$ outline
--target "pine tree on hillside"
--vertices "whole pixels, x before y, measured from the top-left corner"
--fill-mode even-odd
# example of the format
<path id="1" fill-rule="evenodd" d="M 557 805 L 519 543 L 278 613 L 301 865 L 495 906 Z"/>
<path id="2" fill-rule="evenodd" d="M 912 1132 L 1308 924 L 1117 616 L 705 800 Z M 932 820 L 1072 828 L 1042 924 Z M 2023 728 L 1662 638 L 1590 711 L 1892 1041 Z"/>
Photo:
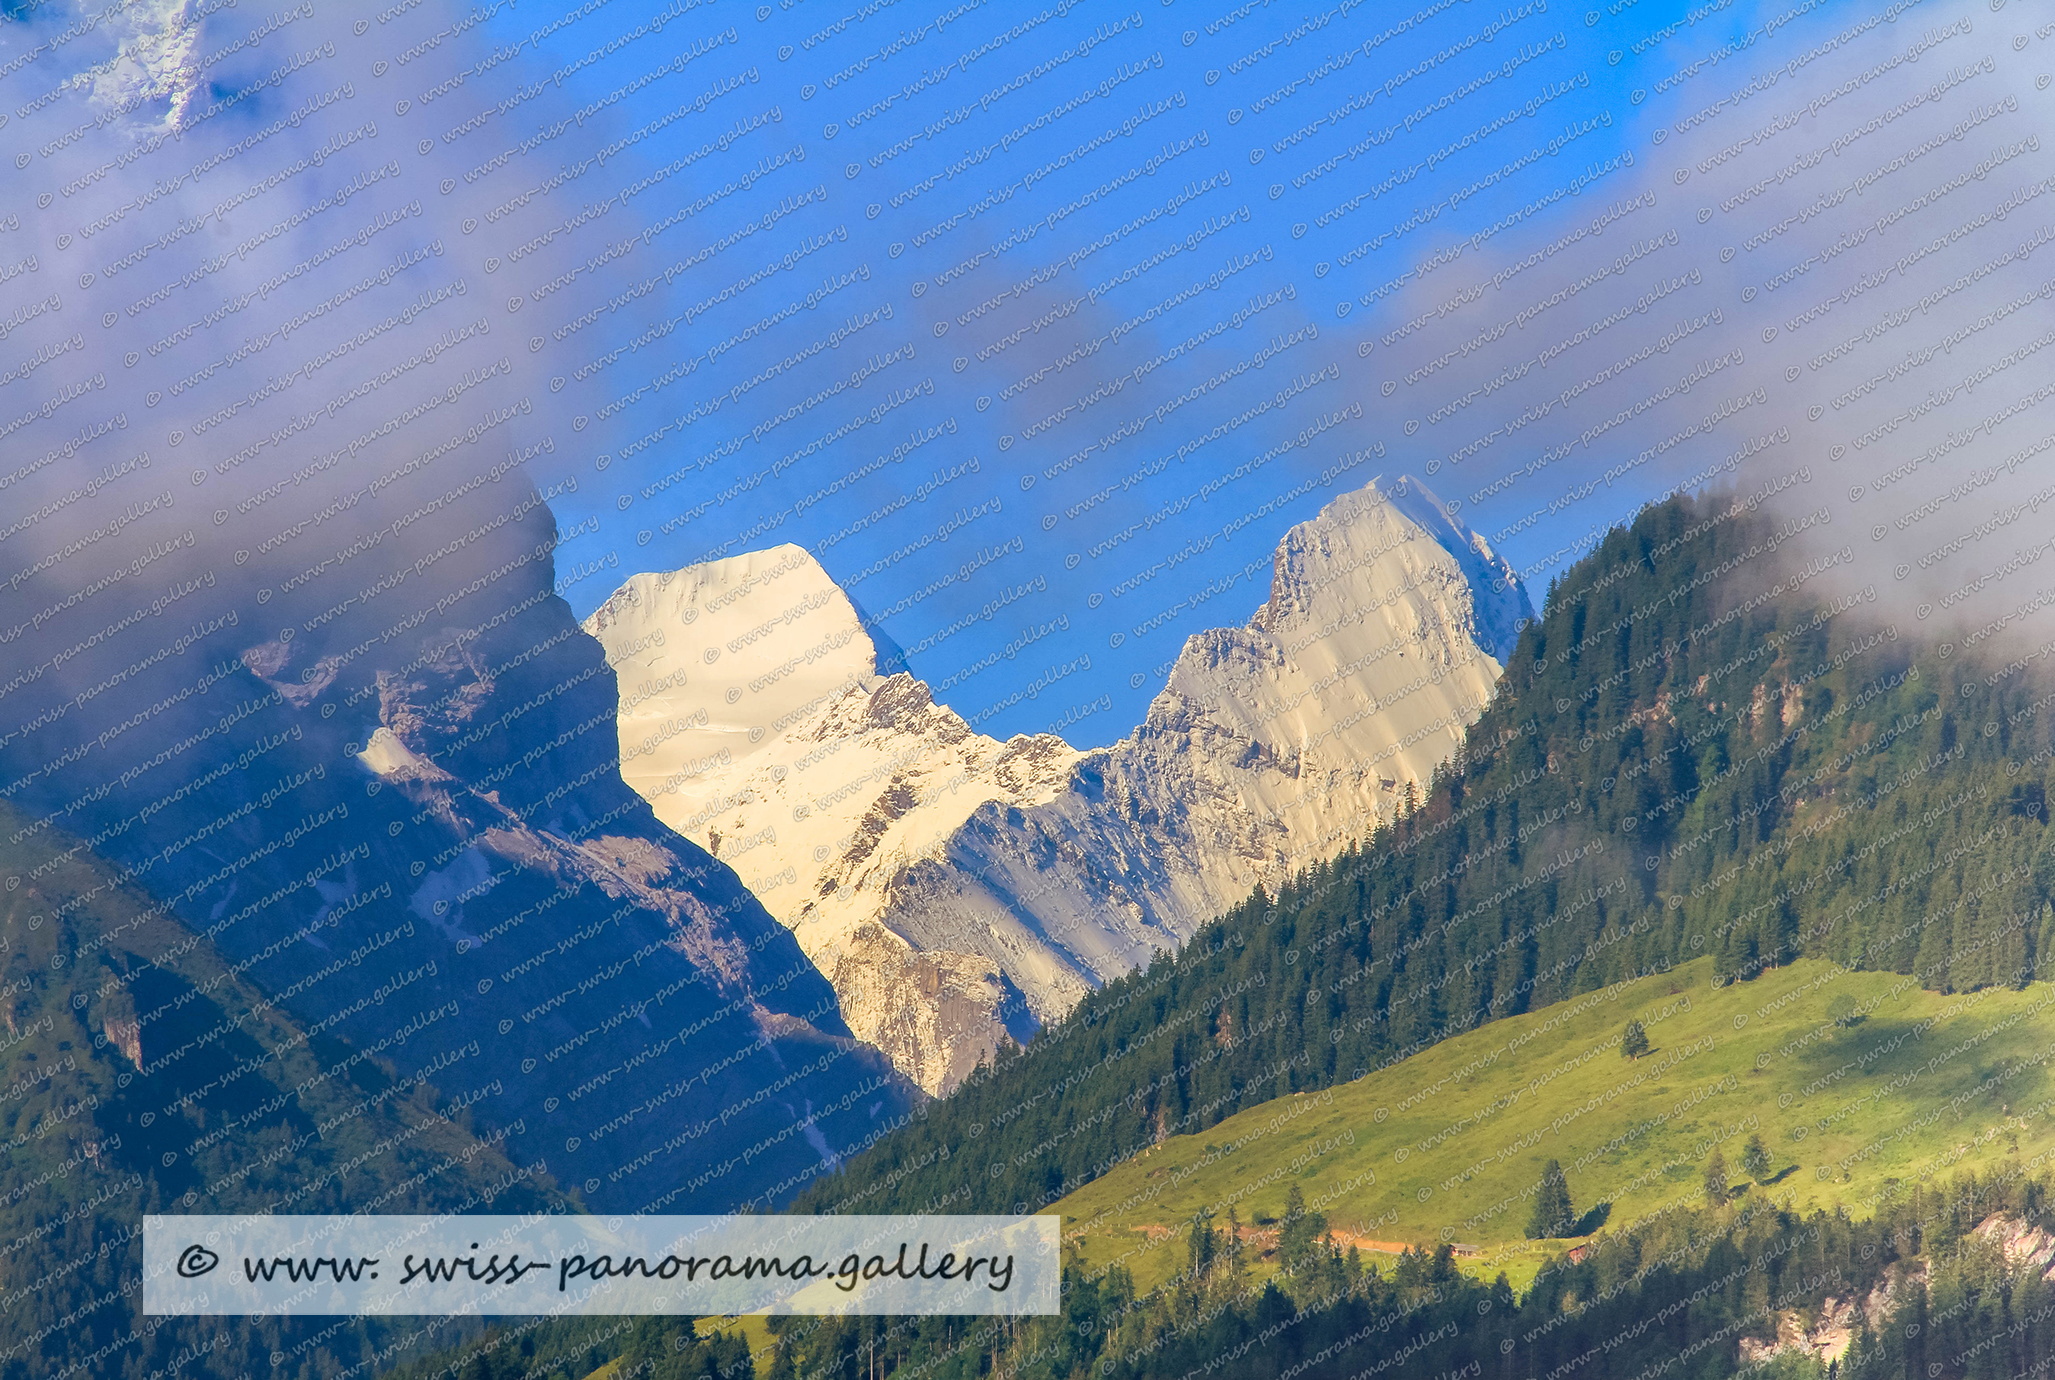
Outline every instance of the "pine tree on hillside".
<path id="1" fill-rule="evenodd" d="M 1292 1184 L 1279 1230 L 1279 1253 L 1286 1270 L 1295 1272 L 1315 1258 L 1317 1245 L 1327 1232 L 1327 1223 L 1324 1214 L 1308 1211 L 1299 1185 Z"/>
<path id="2" fill-rule="evenodd" d="M 1759 1134 L 1751 1134 L 1745 1144 L 1741 1162 L 1743 1170 L 1757 1183 L 1765 1182 L 1771 1168 L 1771 1158 L 1770 1153 Z"/>
<path id="3" fill-rule="evenodd" d="M 1638 1059 L 1642 1055 L 1649 1051 L 1650 1045 L 1643 1023 L 1637 1018 L 1629 1021 L 1622 1035 L 1620 1049 L 1623 1057 Z"/>
<path id="4" fill-rule="evenodd" d="M 1707 1164 L 1704 1176 L 1704 1189 L 1708 1206 L 1717 1207 L 1724 1204 L 1728 1197 L 1728 1171 L 1722 1155 L 1716 1149 Z"/>
<path id="5" fill-rule="evenodd" d="M 1212 1225 L 1213 1210 L 1207 1206 L 1193 1217 L 1188 1238 L 1188 1261 L 1191 1277 L 1195 1280 L 1203 1278 L 1210 1269 L 1218 1251 L 1218 1237 Z"/>
<path id="6" fill-rule="evenodd" d="M 1552 1239 L 1569 1235 L 1575 1223 L 1576 1216 L 1566 1179 L 1558 1161 L 1551 1158 L 1545 1165 L 1535 1194 L 1533 1207 L 1525 1235 L 1530 1239 Z"/>

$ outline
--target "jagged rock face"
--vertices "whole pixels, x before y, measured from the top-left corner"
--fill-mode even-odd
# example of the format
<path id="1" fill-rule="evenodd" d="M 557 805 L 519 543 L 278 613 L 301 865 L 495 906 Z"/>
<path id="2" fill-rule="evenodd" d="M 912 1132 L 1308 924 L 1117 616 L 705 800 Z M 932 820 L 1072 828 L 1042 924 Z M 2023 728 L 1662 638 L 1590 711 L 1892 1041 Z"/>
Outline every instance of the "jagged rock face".
<path id="1" fill-rule="evenodd" d="M 451 1047 L 478 1041 L 460 1084 L 443 1089 L 489 1137 L 602 1210 L 716 1211 L 778 1202 L 906 1111 L 918 1095 L 846 1031 L 828 983 L 730 869 L 660 823 L 619 775 L 615 673 L 553 590 L 555 525 L 532 487 L 511 482 L 471 490 L 428 522 L 353 548 L 342 579 L 297 581 L 221 553 L 174 626 L 89 646 L 75 624 L 20 638 L 22 665 L 62 664 L 64 674 L 19 679 L 0 700 L 0 759 L 6 795 L 120 863 L 307 1024 L 432 1079 Z M 349 517 L 371 534 L 452 482 L 438 475 L 431 487 L 397 485 Z M 116 1017 L 106 1034 L 132 1056 L 151 1039 Z M 297 564 L 354 535 L 320 529 L 321 549 L 291 551 Z"/>
<path id="2" fill-rule="evenodd" d="M 972 731 L 908 674 L 880 674 L 897 656 L 804 552 L 789 546 L 629 582 L 587 625 L 620 663 L 622 683 L 669 687 L 622 716 L 621 743 L 628 779 L 667 821 L 736 866 L 834 982 L 852 1029 L 930 1091 L 944 1092 L 991 1047 L 1065 1013 L 1089 989 L 1170 948 L 1249 893 L 1367 836 L 1454 751 L 1489 695 L 1530 607 L 1514 573 L 1416 480 L 1377 481 L 1289 531 L 1278 549 L 1269 598 L 1247 625 L 1190 637 L 1142 726 L 1115 746 L 1080 755 L 1047 734 L 1002 744 Z M 945 1010 L 906 974 L 913 954 L 992 982 Z M 779 653 L 758 651 L 768 627 L 782 630 Z"/>
<path id="3" fill-rule="evenodd" d="M 1761 1366 L 1784 1354 L 1802 1355 L 1826 1365 L 1840 1362 L 1863 1327 L 1880 1333 L 1893 1315 L 1915 1292 L 1929 1290 L 1931 1270 L 1927 1260 L 1891 1264 L 1864 1298 L 1827 1296 L 1823 1301 L 1816 1319 L 1791 1309 L 1774 1312 L 1775 1338 L 1742 1337 L 1737 1352 L 1744 1365 Z M 2018 1265 L 2024 1256 L 2014 1251 L 2019 1236 L 2039 1237 L 2031 1249 L 2040 1250 L 2046 1234 L 2000 1214 L 1979 1227 L 1976 1235 L 2000 1241 L 2009 1264 Z M 2026 1261 L 2037 1269 L 2044 1259 Z"/>
<path id="4" fill-rule="evenodd" d="M 1024 999 L 998 965 L 947 950 L 918 951 L 900 936 L 873 922 L 864 922 L 814 956 L 831 981 L 844 1008 L 859 1013 L 864 1038 L 882 1052 L 907 1077 L 930 1091 L 943 1092 L 959 1083 L 995 1051 L 994 1026 L 1028 1036 Z"/>
<path id="5" fill-rule="evenodd" d="M 947 1091 L 1005 1038 L 1026 1037 L 1037 1018 L 998 964 L 936 944 L 918 952 L 901 936 L 876 924 L 879 896 L 909 860 L 930 854 L 982 804 L 1015 806 L 1048 800 L 1061 790 L 1077 754 L 1053 736 L 1019 737 L 1005 744 L 975 732 L 908 673 L 889 671 L 899 657 L 806 551 L 787 545 L 663 575 L 636 575 L 585 623 L 616 665 L 623 691 L 619 731 L 624 779 L 647 798 L 664 821 L 736 869 L 835 986 L 843 1016 L 859 1038 L 889 1053 L 900 1070 L 930 1092 Z"/>
<path id="6" fill-rule="evenodd" d="M 911 866 L 891 881 L 882 921 L 923 947 L 941 944 L 984 955 L 1013 975 L 1044 1018 L 1068 1007 L 1007 962 L 1013 953 L 1037 952 L 1080 981 L 1099 984 L 1175 946 L 1260 884 L 1268 886 L 1368 835 L 1455 750 L 1487 700 L 1530 606 L 1513 573 L 1417 480 L 1377 481 L 1288 532 L 1277 552 L 1269 598 L 1245 627 L 1192 635 L 1139 728 L 1125 740 L 1078 761 L 1068 790 L 1045 805 L 1015 813 L 983 809 L 953 836 L 939 859 Z"/>
<path id="7" fill-rule="evenodd" d="M 1977 1236 L 1998 1245 L 2008 1265 L 2035 1270 L 2048 1280 L 2055 1280 L 2055 1235 L 2042 1226 L 2001 1212 L 1988 1218 L 1974 1230 Z"/>

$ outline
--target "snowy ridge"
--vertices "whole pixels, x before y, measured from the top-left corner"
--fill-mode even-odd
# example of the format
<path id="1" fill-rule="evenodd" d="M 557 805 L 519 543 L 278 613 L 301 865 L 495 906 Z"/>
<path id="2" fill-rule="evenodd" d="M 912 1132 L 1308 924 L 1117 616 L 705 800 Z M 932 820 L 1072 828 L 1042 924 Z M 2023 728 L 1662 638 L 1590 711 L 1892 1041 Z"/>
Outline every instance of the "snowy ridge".
<path id="1" fill-rule="evenodd" d="M 881 649 L 861 614 L 810 556 L 790 544 L 664 575 L 636 575 L 587 622 L 620 675 L 622 774 L 666 822 L 734 867 L 838 990 L 850 1028 L 931 1093 L 946 1092 L 996 1046 L 1066 1012 L 1085 991 L 1170 948 L 1247 894 L 1368 835 L 1453 752 L 1489 697 L 1531 607 L 1514 571 L 1416 479 L 1375 480 L 1290 530 L 1278 546 L 1269 596 L 1246 625 L 1190 636 L 1141 726 L 1114 746 L 1081 754 L 1049 734 L 999 741 L 973 731 L 910 673 L 880 674 Z"/>
<path id="2" fill-rule="evenodd" d="M 1035 1022 L 1018 991 L 989 960 L 935 946 L 922 953 L 876 921 L 886 885 L 913 860 L 936 853 L 979 806 L 1037 805 L 1060 791 L 1078 754 L 1054 736 L 1017 737 L 1007 744 L 974 732 L 912 675 L 880 673 L 900 655 L 870 630 L 860 612 L 805 550 L 786 544 L 667 574 L 634 576 L 586 621 L 615 665 L 621 688 L 620 737 L 624 780 L 652 803 L 658 817 L 734 868 L 836 987 L 852 1030 L 932 1093 L 954 1085 L 1007 1033 L 1024 1038 Z"/>

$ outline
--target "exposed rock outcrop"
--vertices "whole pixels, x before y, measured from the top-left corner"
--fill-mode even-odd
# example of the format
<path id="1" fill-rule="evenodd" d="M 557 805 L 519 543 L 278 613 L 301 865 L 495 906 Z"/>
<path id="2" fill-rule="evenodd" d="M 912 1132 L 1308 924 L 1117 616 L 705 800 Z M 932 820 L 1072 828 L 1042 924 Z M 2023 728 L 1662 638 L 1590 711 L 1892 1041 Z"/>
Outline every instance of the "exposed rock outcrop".
<path id="1" fill-rule="evenodd" d="M 628 582 L 585 623 L 620 670 L 623 774 L 668 823 L 735 868 L 834 984 L 850 1027 L 930 1092 L 944 1092 L 998 1045 L 1066 1012 L 1084 992 L 1171 947 L 1250 892 L 1367 836 L 1454 751 L 1485 702 L 1531 608 L 1513 571 L 1415 479 L 1377 480 L 1288 531 L 1277 551 L 1269 598 L 1246 625 L 1191 636 L 1138 730 L 1111 747 L 1081 754 L 1050 734 L 999 741 L 976 732 L 903 668 L 904 658 L 805 551 L 790 545 Z"/>
<path id="2" fill-rule="evenodd" d="M 975 732 L 899 665 L 900 656 L 805 551 L 791 544 L 663 575 L 634 576 L 585 622 L 616 664 L 623 692 L 619 737 L 625 778 L 667 822 L 736 870 L 835 986 L 843 1015 L 856 1036 L 886 1052 L 901 1071 L 932 1093 L 952 1087 L 1004 1038 L 1026 1038 L 1038 1016 L 1002 963 L 941 944 L 917 946 L 877 921 L 879 897 L 909 861 L 933 853 L 982 804 L 1014 808 L 1048 801 L 1063 789 L 1078 754 L 1050 734 L 999 741 Z"/>

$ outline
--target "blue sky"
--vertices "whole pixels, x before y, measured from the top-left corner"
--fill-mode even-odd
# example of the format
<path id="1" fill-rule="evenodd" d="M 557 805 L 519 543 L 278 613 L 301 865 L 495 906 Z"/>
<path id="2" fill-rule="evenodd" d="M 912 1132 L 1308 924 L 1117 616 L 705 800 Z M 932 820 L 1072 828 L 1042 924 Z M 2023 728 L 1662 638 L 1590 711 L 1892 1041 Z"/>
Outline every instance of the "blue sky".
<path id="1" fill-rule="evenodd" d="M 615 342 L 688 311 L 673 337 L 717 342 L 807 292 L 829 292 L 793 323 L 591 423 L 585 444 L 621 457 L 558 513 L 599 529 L 566 545 L 563 566 L 620 560 L 566 590 L 582 615 L 633 569 L 666 569 L 788 539 L 808 547 L 885 626 L 931 683 L 1001 650 L 1000 663 L 951 687 L 948 701 L 972 716 L 1055 668 L 1070 674 L 980 724 L 991 732 L 1033 731 L 1102 703 L 1063 729 L 1076 741 L 1110 741 L 1136 722 L 1188 632 L 1247 618 L 1266 593 L 1270 552 L 1285 529 L 1379 472 L 1423 472 L 1434 452 L 1403 435 L 1376 387 L 1407 347 L 1378 347 L 1404 293 L 1364 307 L 1355 300 L 1589 169 L 1594 185 L 1501 233 L 1531 243 L 1632 195 L 1633 85 L 1673 56 L 1606 64 L 1622 30 L 1546 4 L 1389 6 L 864 6 L 807 0 L 758 19 L 734 5 L 682 16 L 656 44 L 722 43 L 610 111 L 607 123 L 631 132 L 742 70 L 755 77 L 712 99 L 696 126 L 735 130 L 776 109 L 670 193 L 644 193 L 642 222 L 758 170 L 758 180 L 656 239 L 655 266 L 774 220 L 606 335 Z M 738 403 L 677 426 L 692 407 L 844 324 L 856 324 L 827 367 L 798 368 L 751 391 L 786 406 L 871 366 L 855 394 L 889 416 L 822 443 L 852 412 L 825 404 L 758 434 L 767 409 Z M 675 364 L 687 348 L 638 350 L 588 383 L 592 415 Z M 613 7 L 554 45 L 557 56 L 634 26 Z M 1524 566 L 1562 544 L 1555 523 L 1506 541 L 1507 557 Z M 789 254 L 805 264 L 698 311 L 707 297 Z M 590 102 L 616 87 L 626 62 L 600 62 L 576 77 Z M 696 144 L 690 133 L 639 143 L 632 157 L 652 167 Z M 1629 512 L 1640 496 L 1630 490 L 1575 516 L 1586 529 Z M 1392 226 L 1487 177 L 1491 183 L 1398 235 Z M 1115 379 L 1121 390 L 1052 425 L 1045 419 Z M 1483 531 L 1524 500 L 1513 492 L 1484 510 Z M 525 9 L 494 21 L 511 36 L 533 24 Z M 1663 8 L 1641 4 L 1635 27 L 1656 30 Z M 602 350 L 563 352 L 565 377 Z M 1697 44 L 1729 36 L 1717 22 L 1694 28 Z M 1184 344 L 1142 379 L 1123 374 Z"/>
<path id="2" fill-rule="evenodd" d="M 492 288 L 528 294 L 514 321 L 534 338 L 576 430 L 559 455 L 581 483 L 558 500 L 565 595 L 582 616 L 627 577 L 791 540 L 810 548 L 961 712 L 998 736 L 1061 725 L 1073 743 L 1110 742 L 1136 723 L 1188 633 L 1245 619 L 1265 595 L 1271 549 L 1286 528 L 1378 473 L 1420 473 L 1544 592 L 1550 575 L 1647 498 L 1746 449 L 1740 422 L 1629 462 L 1707 404 L 1773 385 L 1784 361 L 1741 356 L 1731 232 L 1663 148 L 1678 120 L 1849 27 L 1847 4 L 1479 3 L 1244 5 L 799 0 L 630 6 L 620 0 L 568 21 L 493 74 L 490 94 L 548 80 L 549 124 L 518 110 L 439 156 L 478 171 L 472 199 L 501 206 L 561 167 L 539 202 L 475 232 L 505 237 Z M 1782 89 L 1787 92 L 1898 48 L 1957 12 L 1934 2 L 1845 42 Z M 574 282 L 539 289 L 514 261 L 520 237 L 554 227 L 590 261 Z M 1507 373 L 1537 347 L 1610 309 L 1618 326 L 1553 372 L 1544 394 Z M 1592 416 L 1708 359 L 1718 377 L 1595 438 L 1579 434 Z M 484 26 L 488 45 L 536 33 L 536 11 L 502 6 Z M 1477 333 L 1522 308 L 1547 318 L 1524 347 Z M 1621 375 L 1557 405 L 1556 385 L 1618 356 Z M 527 157 L 489 170 L 488 155 L 526 134 Z M 453 122 L 481 105 L 474 92 L 450 103 Z"/>

